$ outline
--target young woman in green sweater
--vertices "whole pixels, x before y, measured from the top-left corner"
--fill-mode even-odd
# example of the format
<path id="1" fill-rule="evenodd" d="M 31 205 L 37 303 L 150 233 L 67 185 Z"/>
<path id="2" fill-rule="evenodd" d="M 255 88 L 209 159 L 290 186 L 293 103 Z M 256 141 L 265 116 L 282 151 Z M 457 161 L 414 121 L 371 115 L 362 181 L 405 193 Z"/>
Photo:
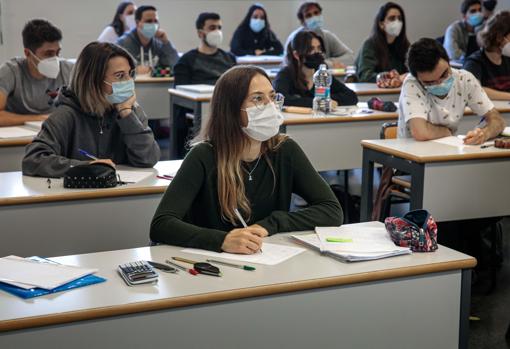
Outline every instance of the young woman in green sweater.
<path id="1" fill-rule="evenodd" d="M 152 221 L 150 236 L 153 242 L 235 253 L 250 254 L 260 251 L 264 237 L 277 233 L 313 229 L 317 226 L 339 226 L 343 220 L 342 209 L 326 182 L 316 172 L 299 146 L 289 137 L 278 133 L 283 118 L 275 102 L 276 94 L 265 71 L 254 66 L 239 66 L 230 69 L 217 81 L 211 103 L 210 120 L 199 137 L 202 141 L 195 144 L 184 160 L 180 169 L 166 191 Z M 298 194 L 308 202 L 309 206 L 294 212 L 289 212 L 292 193 Z M 237 208 L 249 227 L 244 228 L 236 213 Z"/>
<path id="2" fill-rule="evenodd" d="M 388 84 L 387 88 L 400 86 L 407 71 L 405 63 L 405 57 L 410 44 L 406 34 L 406 24 L 405 15 L 402 7 L 395 3 L 389 2 L 381 6 L 375 17 L 371 36 L 364 42 L 359 52 L 355 62 L 356 68 L 356 72 L 361 82 L 376 82 L 377 73 L 394 71 L 392 77 L 397 77 L 397 84 Z"/>

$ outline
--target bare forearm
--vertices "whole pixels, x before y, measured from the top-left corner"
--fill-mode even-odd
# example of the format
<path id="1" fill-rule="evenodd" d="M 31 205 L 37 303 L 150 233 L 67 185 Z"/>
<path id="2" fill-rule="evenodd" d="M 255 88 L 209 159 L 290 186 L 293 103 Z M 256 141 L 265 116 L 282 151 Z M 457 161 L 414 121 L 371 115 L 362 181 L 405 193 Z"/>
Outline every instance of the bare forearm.
<path id="1" fill-rule="evenodd" d="M 498 114 L 499 117 L 494 117 L 490 119 L 487 123 L 487 127 L 483 128 L 484 134 L 486 139 L 491 139 L 496 137 L 501 134 L 501 133 L 504 129 L 506 125 L 506 124 L 505 120 Z"/>
<path id="2" fill-rule="evenodd" d="M 429 122 L 424 122 L 417 125 L 413 125 L 410 127 L 413 138 L 419 141 L 425 141 L 451 136 L 452 134 L 451 130 L 445 126 L 435 125 Z"/>
<path id="3" fill-rule="evenodd" d="M 491 100 L 510 100 L 510 92 L 506 92 L 493 89 L 492 88 L 484 87 L 484 89 L 488 96 Z"/>
<path id="4" fill-rule="evenodd" d="M 41 115 L 32 115 L 18 114 L 10 112 L 4 111 L 0 111 L 0 127 L 7 126 L 21 125 L 28 121 L 38 121 L 45 120 L 48 116 L 43 114 Z"/>

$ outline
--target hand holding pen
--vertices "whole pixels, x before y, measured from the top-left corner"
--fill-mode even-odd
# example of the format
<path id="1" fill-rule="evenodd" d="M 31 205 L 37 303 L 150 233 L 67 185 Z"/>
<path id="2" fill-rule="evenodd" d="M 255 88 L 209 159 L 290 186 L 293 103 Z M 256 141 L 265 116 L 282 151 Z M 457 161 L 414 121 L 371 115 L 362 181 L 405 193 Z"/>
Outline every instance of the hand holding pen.
<path id="1" fill-rule="evenodd" d="M 222 250 L 229 253 L 252 254 L 261 251 L 262 242 L 264 237 L 268 235 L 267 231 L 263 227 L 256 225 L 248 226 L 237 209 L 236 214 L 243 227 L 231 230 L 226 236 L 222 245 Z"/>
<path id="2" fill-rule="evenodd" d="M 89 162 L 92 164 L 95 163 L 103 163 L 109 165 L 113 167 L 116 167 L 115 163 L 110 159 L 100 159 L 86 151 L 82 149 L 78 149 L 78 152 L 82 155 L 94 161 Z"/>

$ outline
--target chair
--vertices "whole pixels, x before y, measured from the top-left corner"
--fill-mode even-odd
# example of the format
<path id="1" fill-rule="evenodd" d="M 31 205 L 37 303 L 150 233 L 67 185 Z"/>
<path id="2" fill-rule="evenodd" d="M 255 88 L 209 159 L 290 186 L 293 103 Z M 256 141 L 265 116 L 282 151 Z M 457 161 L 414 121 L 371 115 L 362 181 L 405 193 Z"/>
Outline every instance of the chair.
<path id="1" fill-rule="evenodd" d="M 395 175 L 392 168 L 387 167 L 383 167 L 380 186 L 376 198 L 376 202 L 374 206 L 374 211 L 371 219 L 383 221 L 390 213 L 391 205 L 405 203 L 409 202 L 411 185 L 410 176 L 406 175 Z M 380 139 L 393 139 L 397 137 L 397 122 L 387 122 L 382 125 L 380 133 Z"/>

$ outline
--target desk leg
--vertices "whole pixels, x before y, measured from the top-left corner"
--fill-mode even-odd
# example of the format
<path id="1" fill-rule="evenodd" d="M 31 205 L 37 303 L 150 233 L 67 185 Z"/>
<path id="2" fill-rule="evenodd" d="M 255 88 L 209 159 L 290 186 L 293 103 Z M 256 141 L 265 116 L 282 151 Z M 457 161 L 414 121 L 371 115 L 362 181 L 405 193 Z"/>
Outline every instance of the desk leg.
<path id="1" fill-rule="evenodd" d="M 425 169 L 424 164 L 412 163 L 410 174 L 411 176 L 411 185 L 410 210 L 421 209 L 423 208 L 424 172 Z"/>
<path id="2" fill-rule="evenodd" d="M 193 111 L 194 115 L 193 124 L 192 134 L 193 133 L 192 137 L 195 138 L 199 133 L 201 129 L 202 117 L 202 103 L 200 102 L 195 102 L 194 104 Z"/>
<path id="3" fill-rule="evenodd" d="M 373 198 L 374 162 L 371 158 L 371 153 L 370 149 L 363 148 L 362 171 L 362 185 L 361 189 L 362 193 L 361 201 L 360 216 L 360 221 L 363 222 L 369 221 L 370 219 L 373 206 Z"/>
<path id="4" fill-rule="evenodd" d="M 469 341 L 469 317 L 470 313 L 471 291 L 471 269 L 462 269 L 461 286 L 461 292 L 460 315 L 459 344 L 459 349 L 467 349 Z"/>
<path id="5" fill-rule="evenodd" d="M 174 97 L 170 93 L 170 108 L 169 125 L 170 129 L 169 136 L 169 159 L 172 160 L 178 159 L 177 148 L 177 123 L 178 125 L 177 118 L 179 117 L 178 112 L 178 106 L 176 102 Z"/>

